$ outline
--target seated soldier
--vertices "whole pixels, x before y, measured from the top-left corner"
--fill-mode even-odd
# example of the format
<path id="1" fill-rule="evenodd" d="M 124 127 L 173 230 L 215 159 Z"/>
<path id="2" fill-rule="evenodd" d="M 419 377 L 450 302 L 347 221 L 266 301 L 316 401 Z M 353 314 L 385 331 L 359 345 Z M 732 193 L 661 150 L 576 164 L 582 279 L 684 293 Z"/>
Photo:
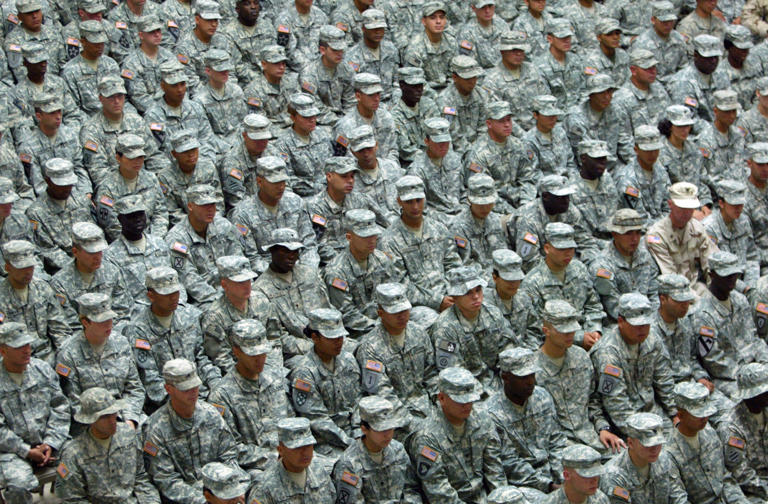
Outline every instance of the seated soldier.
<path id="1" fill-rule="evenodd" d="M 564 448 L 562 459 L 564 485 L 541 500 L 541 504 L 581 503 L 598 504 L 606 504 L 610 502 L 608 498 L 598 487 L 600 478 L 604 472 L 604 468 L 600 463 L 600 453 L 586 445 L 576 444 Z"/>
<path id="2" fill-rule="evenodd" d="M 606 226 L 612 216 L 618 208 L 619 199 L 614 181 L 610 173 L 606 171 L 609 158 L 609 152 L 604 141 L 585 138 L 579 142 L 576 163 L 578 167 L 578 176 L 573 176 L 575 191 L 570 199 L 572 204 L 580 210 L 586 226 L 586 230 L 597 239 L 598 244 L 604 244 L 611 235 Z"/>
<path id="3" fill-rule="evenodd" d="M 519 288 L 525 275 L 522 271 L 522 260 L 518 254 L 505 248 L 492 251 L 492 273 L 493 287 L 484 291 L 484 299 L 490 304 L 496 306 L 510 323 L 517 338 L 522 338 L 526 331 L 525 323 L 527 317 L 525 313 L 530 307 L 528 300 L 525 296 L 518 296 Z"/>
<path id="4" fill-rule="evenodd" d="M 245 495 L 251 485 L 251 479 L 247 473 L 241 469 L 230 465 L 219 462 L 209 462 L 202 468 L 201 472 L 203 484 L 203 495 L 206 503 L 215 504 L 219 504 L 233 502 L 245 502 Z"/>

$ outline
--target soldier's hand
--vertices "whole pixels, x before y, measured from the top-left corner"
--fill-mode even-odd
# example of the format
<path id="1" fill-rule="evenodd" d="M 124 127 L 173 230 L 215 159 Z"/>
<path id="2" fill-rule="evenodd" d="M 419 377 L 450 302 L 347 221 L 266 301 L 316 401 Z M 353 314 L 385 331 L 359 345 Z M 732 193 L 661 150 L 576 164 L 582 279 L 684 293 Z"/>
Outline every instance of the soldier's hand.
<path id="1" fill-rule="evenodd" d="M 598 331 L 593 331 L 591 332 L 585 332 L 583 340 L 583 348 L 588 351 L 589 351 L 594 344 L 600 339 L 601 335 Z"/>
<path id="2" fill-rule="evenodd" d="M 40 465 L 45 465 L 54 460 L 53 457 L 53 450 L 49 445 L 45 444 L 42 444 L 38 446 L 42 449 L 44 455 L 44 459 Z"/>
<path id="3" fill-rule="evenodd" d="M 711 394 L 715 390 L 715 385 L 710 381 L 706 379 L 703 378 L 698 380 L 698 383 L 705 385 Z"/>
<path id="4" fill-rule="evenodd" d="M 35 447 L 31 447 L 27 455 L 27 458 L 41 466 L 46 457 L 41 447 L 41 445 Z"/>
<path id="5" fill-rule="evenodd" d="M 601 442 L 605 447 L 610 449 L 614 453 L 618 453 L 621 448 L 626 448 L 626 444 L 621 438 L 607 430 L 602 430 L 599 434 L 599 438 Z"/>
<path id="6" fill-rule="evenodd" d="M 134 430 L 136 430 L 137 425 L 135 421 L 130 420 L 126 420 L 126 424 L 132 428 Z"/>
<path id="7" fill-rule="evenodd" d="M 454 302 L 454 298 L 451 296 L 445 296 L 442 301 L 440 305 L 439 310 L 441 312 L 450 307 L 453 306 Z"/>

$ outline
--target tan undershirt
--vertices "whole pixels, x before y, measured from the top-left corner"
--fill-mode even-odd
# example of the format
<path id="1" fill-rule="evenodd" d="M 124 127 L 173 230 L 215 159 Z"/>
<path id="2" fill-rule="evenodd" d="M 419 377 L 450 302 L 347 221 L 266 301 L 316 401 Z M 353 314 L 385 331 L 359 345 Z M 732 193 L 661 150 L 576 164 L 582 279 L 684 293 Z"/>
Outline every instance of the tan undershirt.
<path id="1" fill-rule="evenodd" d="M 170 328 L 172 319 L 172 315 L 168 316 L 163 316 L 163 317 L 155 315 L 156 318 L 159 324 L 163 327 L 167 329 Z"/>

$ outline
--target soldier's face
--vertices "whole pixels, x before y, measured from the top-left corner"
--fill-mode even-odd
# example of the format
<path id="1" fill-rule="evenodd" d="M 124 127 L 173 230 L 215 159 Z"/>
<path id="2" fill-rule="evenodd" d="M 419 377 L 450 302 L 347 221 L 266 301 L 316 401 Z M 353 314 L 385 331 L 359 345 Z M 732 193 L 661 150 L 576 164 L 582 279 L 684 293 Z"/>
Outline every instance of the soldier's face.
<path id="1" fill-rule="evenodd" d="M 451 423 L 456 424 L 463 422 L 470 416 L 473 406 L 473 402 L 465 403 L 460 403 L 453 400 L 446 394 L 441 391 L 438 395 L 438 399 L 446 419 Z"/>
<path id="2" fill-rule="evenodd" d="M 29 285 L 33 277 L 34 273 L 34 266 L 23 268 L 16 268 L 10 264 L 11 263 L 6 262 L 5 267 L 6 272 L 8 273 L 8 277 L 11 283 L 24 286 Z"/>
<path id="3" fill-rule="evenodd" d="M 642 150 L 635 146 L 634 150 L 638 159 L 647 166 L 653 166 L 657 160 L 660 152 L 659 150 Z"/>
<path id="4" fill-rule="evenodd" d="M 759 182 L 764 184 L 768 179 L 768 163 L 758 163 L 753 160 L 749 160 L 748 165 L 750 169 L 751 177 Z"/>
<path id="5" fill-rule="evenodd" d="M 572 43 L 571 36 L 559 38 L 552 35 L 547 35 L 547 39 L 552 47 L 559 52 L 567 52 L 571 50 Z"/>
<path id="6" fill-rule="evenodd" d="M 758 411 L 768 408 L 768 392 L 765 392 L 753 398 L 746 399 L 746 401 L 749 405 L 751 410 L 753 411 L 757 410 Z"/>
<path id="7" fill-rule="evenodd" d="M 611 103 L 614 92 L 614 89 L 608 89 L 601 92 L 589 94 L 589 101 L 591 106 L 594 110 L 601 111 L 606 109 Z"/>
<path id="8" fill-rule="evenodd" d="M 314 351 L 322 360 L 328 360 L 339 355 L 343 347 L 345 337 L 333 338 L 327 338 L 317 332 L 313 332 L 312 338 L 314 345 Z"/>
<path id="9" fill-rule="evenodd" d="M 411 219 L 420 219 L 423 215 L 425 200 L 424 198 L 410 199 L 412 200 L 402 201 L 398 198 L 398 203 L 402 210 L 402 214 Z"/>
<path id="10" fill-rule="evenodd" d="M 454 84 L 459 93 L 465 96 L 469 95 L 473 91 L 476 86 L 478 81 L 478 77 L 467 78 L 463 78 L 454 73 L 452 76 L 453 78 Z"/>
<path id="11" fill-rule="evenodd" d="M 399 334 L 406 329 L 410 316 L 410 309 L 394 313 L 388 313 L 379 307 L 377 312 L 384 327 L 390 334 Z"/>
<path id="12" fill-rule="evenodd" d="M 23 63 L 27 70 L 27 74 L 30 79 L 36 80 L 44 76 L 47 70 L 47 61 L 44 61 L 36 63 L 30 63 L 25 59 Z"/>
<path id="13" fill-rule="evenodd" d="M 48 129 L 57 129 L 61 125 L 62 119 L 62 110 L 58 110 L 53 112 L 37 112 L 36 115 L 41 126 L 41 128 Z"/>
<path id="14" fill-rule="evenodd" d="M 637 459 L 643 465 L 653 463 L 657 461 L 660 455 L 663 445 L 645 446 L 638 440 L 633 438 L 628 438 L 628 444 L 629 448 L 634 455 L 633 460 Z"/>
<path id="15" fill-rule="evenodd" d="M 542 204 L 545 210 L 548 215 L 555 215 L 565 213 L 569 207 L 570 199 L 568 195 L 562 196 L 554 195 L 548 192 L 544 192 L 541 197 L 542 199 Z"/>
<path id="16" fill-rule="evenodd" d="M 167 314 L 173 312 L 178 308 L 180 293 L 179 291 L 169 294 L 160 294 L 153 290 L 148 290 L 147 295 L 151 302 L 153 310 L 157 313 L 162 313 Z"/>
<path id="17" fill-rule="evenodd" d="M 378 235 L 375 235 L 367 237 L 362 237 L 347 231 L 346 236 L 350 245 L 350 251 L 357 256 L 361 255 L 366 257 L 374 251 L 376 247 L 378 239 Z"/>
<path id="18" fill-rule="evenodd" d="M 0 346 L 0 354 L 3 358 L 3 362 L 6 366 L 6 368 L 13 369 L 24 368 L 29 364 L 32 352 L 30 343 L 16 348 L 4 344 Z"/>
<path id="19" fill-rule="evenodd" d="M 101 103 L 105 114 L 112 116 L 118 116 L 123 113 L 123 109 L 125 102 L 125 94 L 121 93 L 117 93 L 111 96 L 105 97 L 100 95 L 99 100 Z"/>
<path id="20" fill-rule="evenodd" d="M 525 0 L 526 5 L 527 5 L 529 10 L 534 16 L 538 16 L 542 13 L 546 6 L 546 0 Z"/>
<path id="21" fill-rule="evenodd" d="M 182 172 L 187 173 L 191 173 L 195 168 L 199 158 L 199 148 L 195 148 L 182 152 L 171 151 L 171 155 L 176 159 Z"/>
<path id="22" fill-rule="evenodd" d="M 359 105 L 363 110 L 372 111 L 376 111 L 379 107 L 380 103 L 381 95 L 380 93 L 367 94 L 357 91 L 355 94 Z"/>
<path id="23" fill-rule="evenodd" d="M 236 6 L 236 11 L 241 22 L 247 26 L 252 26 L 257 20 L 260 10 L 260 4 L 258 0 L 241 0 Z"/>
<path id="24" fill-rule="evenodd" d="M 473 216 L 478 219 L 483 220 L 487 218 L 493 210 L 495 203 L 485 204 L 480 204 L 470 203 L 470 210 Z"/>
<path id="25" fill-rule="evenodd" d="M 392 441 L 394 434 L 394 429 L 390 429 L 382 431 L 376 431 L 361 425 L 361 432 L 365 435 L 366 439 L 376 451 L 380 451 L 387 447 Z"/>
<path id="26" fill-rule="evenodd" d="M 446 156 L 450 148 L 451 142 L 435 142 L 426 137 L 425 142 L 427 149 L 427 155 L 432 158 L 442 158 Z"/>
<path id="27" fill-rule="evenodd" d="M 408 84 L 403 81 L 400 81 L 400 86 L 402 93 L 402 99 L 407 105 L 412 106 L 419 102 L 423 94 L 424 84 Z"/>
<path id="28" fill-rule="evenodd" d="M 534 117 L 537 123 L 537 129 L 546 132 L 550 132 L 558 122 L 558 116 L 553 116 L 543 115 L 537 112 L 534 112 Z"/>
<path id="29" fill-rule="evenodd" d="M 735 46 L 731 46 L 728 50 L 728 58 L 737 68 L 741 68 L 749 53 L 749 49 L 742 49 Z"/>
<path id="30" fill-rule="evenodd" d="M 300 472 L 307 468 L 311 463 L 313 457 L 314 445 L 308 445 L 291 449 L 280 443 L 278 447 L 278 452 L 285 468 L 290 472 Z"/>
<path id="31" fill-rule="evenodd" d="M 353 151 L 352 153 L 358 161 L 361 168 L 366 169 L 372 169 L 374 166 L 376 161 L 377 145 L 376 146 L 364 148 L 357 151 Z"/>
<path id="32" fill-rule="evenodd" d="M 517 404 L 523 404 L 533 393 L 536 383 L 536 379 L 535 374 L 532 374 L 524 376 L 517 376 L 508 372 L 503 372 L 502 376 L 504 384 L 505 395 L 511 400 Z"/>
<path id="33" fill-rule="evenodd" d="M 283 273 L 285 272 L 292 271 L 299 257 L 299 250 L 292 250 L 282 246 L 278 245 L 270 248 L 272 259 L 272 265 L 276 271 Z"/>
<path id="34" fill-rule="evenodd" d="M 171 405 L 173 408 L 180 416 L 188 418 L 185 414 L 193 414 L 199 395 L 199 387 L 194 387 L 187 390 L 180 390 L 173 386 L 174 385 L 165 384 L 165 388 L 168 394 Z"/>
<path id="35" fill-rule="evenodd" d="M 737 204 L 739 205 L 730 204 L 723 200 L 722 199 L 719 203 L 722 215 L 723 215 L 727 222 L 731 222 L 739 218 L 743 212 L 744 204 Z"/>
<path id="36" fill-rule="evenodd" d="M 717 56 L 705 57 L 696 52 L 694 55 L 694 64 L 699 71 L 704 74 L 708 75 L 714 72 L 718 64 L 719 59 Z"/>
<path id="37" fill-rule="evenodd" d="M 210 68 L 206 68 L 206 73 L 209 78 L 210 82 L 214 85 L 221 86 L 225 84 L 229 79 L 229 70 L 220 71 L 214 70 Z"/>
<path id="38" fill-rule="evenodd" d="M 501 295 L 504 299 L 508 299 L 515 296 L 518 290 L 522 280 L 516 280 L 512 281 L 506 280 L 502 278 L 498 275 L 494 273 L 493 279 L 497 289 Z"/>
<path id="39" fill-rule="evenodd" d="M 717 6 L 717 0 L 697 0 L 697 9 L 701 10 L 703 14 L 710 15 Z"/>
<path id="40" fill-rule="evenodd" d="M 683 141 L 687 139 L 691 131 L 692 127 L 691 125 L 680 126 L 676 125 L 671 125 L 671 131 L 670 135 L 675 137 L 678 139 Z"/>
<path id="41" fill-rule="evenodd" d="M 695 209 L 681 208 L 674 204 L 671 199 L 668 202 L 670 210 L 669 216 L 672 224 L 674 228 L 678 229 L 682 229 L 688 222 L 692 217 Z"/>
<path id="42" fill-rule="evenodd" d="M 585 497 L 593 495 L 597 492 L 599 483 L 599 476 L 588 478 L 581 476 L 573 469 L 564 469 L 564 478 L 568 486 L 572 491 L 573 495 L 580 497 Z"/>
<path id="43" fill-rule="evenodd" d="M 715 120 L 720 122 L 726 126 L 726 127 L 730 127 L 736 120 L 738 116 L 738 110 L 729 110 L 725 111 L 715 107 L 714 110 Z"/>
<path id="44" fill-rule="evenodd" d="M 657 68 L 655 65 L 648 68 L 644 69 L 637 66 L 631 66 L 630 69 L 633 77 L 641 84 L 647 86 L 655 82 L 657 75 Z"/>
<path id="45" fill-rule="evenodd" d="M 122 232 L 129 240 L 139 240 L 147 226 L 146 212 L 142 211 L 127 214 L 118 215 L 118 220 L 121 224 Z"/>
<path id="46" fill-rule="evenodd" d="M 600 44 L 610 49 L 614 49 L 618 48 L 620 44 L 621 34 L 621 30 L 615 30 L 611 32 L 606 34 L 601 34 L 597 36 L 598 40 Z"/>
<path id="47" fill-rule="evenodd" d="M 710 284 L 718 290 L 727 294 L 731 292 L 735 287 L 738 280 L 741 275 L 737 273 L 725 276 L 721 276 L 714 272 L 715 271 L 710 271 Z"/>
<path id="48" fill-rule="evenodd" d="M 312 116 L 306 117 L 299 114 L 293 114 L 294 128 L 300 135 L 308 136 L 311 132 L 315 130 L 317 121 L 317 116 Z"/>
<path id="49" fill-rule="evenodd" d="M 581 167 L 581 176 L 590 180 L 595 180 L 601 177 L 607 168 L 607 157 L 602 157 L 594 158 L 585 154 L 580 155 Z"/>
<path id="50" fill-rule="evenodd" d="M 129 6 L 133 7 L 136 9 L 143 7 L 143 6 L 146 2 L 146 0 L 126 0 Z"/>
<path id="51" fill-rule="evenodd" d="M 564 350 L 571 347 L 574 341 L 575 332 L 568 332 L 566 333 L 560 332 L 552 325 L 548 323 L 545 323 L 542 329 L 542 331 L 549 342 L 557 348 Z"/>
<path id="52" fill-rule="evenodd" d="M 676 301 L 669 296 L 665 295 L 660 295 L 660 300 L 661 308 L 668 314 L 672 316 L 676 319 L 684 318 L 688 312 L 691 302 L 689 301 Z"/>
<path id="53" fill-rule="evenodd" d="M 444 31 L 447 22 L 445 12 L 441 11 L 436 11 L 438 12 L 433 13 L 428 16 L 422 18 L 422 23 L 425 27 L 426 31 L 432 34 L 436 34 L 441 33 Z"/>
<path id="54" fill-rule="evenodd" d="M 702 430 L 706 425 L 708 421 L 708 417 L 697 417 L 693 415 L 687 411 L 683 409 L 678 409 L 678 415 L 680 422 L 679 426 L 681 426 L 685 429 L 689 431 L 698 432 Z"/>
<path id="55" fill-rule="evenodd" d="M 261 354 L 252 356 L 248 355 L 241 351 L 239 347 L 233 345 L 233 351 L 238 364 L 244 367 L 246 371 L 252 375 L 259 374 L 263 371 L 267 358 L 267 354 Z"/>
<path id="56" fill-rule="evenodd" d="M 321 54 L 325 59 L 329 63 L 334 66 L 338 65 L 343 59 L 344 54 L 344 50 L 335 50 L 330 47 L 325 47 L 321 46 L 319 49 Z"/>
<path id="57" fill-rule="evenodd" d="M 286 183 L 285 181 L 274 183 L 268 181 L 262 177 L 257 177 L 257 183 L 260 195 L 267 201 L 279 201 L 282 197 L 286 188 Z"/>
<path id="58" fill-rule="evenodd" d="M 83 47 L 82 54 L 87 58 L 92 60 L 98 58 L 102 56 L 104 52 L 105 44 L 103 43 L 95 43 L 88 41 L 85 37 L 81 38 L 81 43 Z"/>
<path id="59" fill-rule="evenodd" d="M 374 28 L 370 29 L 366 28 L 362 28 L 363 35 L 366 40 L 375 44 L 379 44 L 383 40 L 386 30 L 385 28 Z"/>
<path id="60" fill-rule="evenodd" d="M 188 203 L 188 210 L 191 218 L 203 223 L 210 224 L 213 222 L 216 214 L 216 204 L 214 203 L 202 205 L 198 205 L 193 203 Z"/>
<path id="61" fill-rule="evenodd" d="M 460 296 L 455 296 L 455 305 L 464 313 L 471 313 L 475 314 L 479 312 L 482 306 L 482 302 L 484 298 L 483 287 L 481 286 L 476 286 L 465 294 Z"/>
<path id="62" fill-rule="evenodd" d="M 151 47 L 155 47 L 159 46 L 162 40 L 162 31 L 159 29 L 148 32 L 139 32 L 139 36 L 141 41 Z"/>
<path id="63" fill-rule="evenodd" d="M 216 33 L 219 23 L 219 19 L 204 19 L 200 16 L 196 16 L 195 19 L 197 28 L 200 32 L 205 34 L 210 37 Z"/>
<path id="64" fill-rule="evenodd" d="M 326 178 L 329 192 L 334 192 L 337 194 L 349 194 L 354 189 L 355 171 L 342 174 L 332 172 L 326 173 Z"/>
<path id="65" fill-rule="evenodd" d="M 246 280 L 237 282 L 227 278 L 221 278 L 221 285 L 227 297 L 236 301 L 241 302 L 246 300 L 250 297 L 252 290 L 252 280 Z"/>
<path id="66" fill-rule="evenodd" d="M 479 22 L 484 23 L 488 23 L 492 21 L 495 13 L 495 5 L 487 5 L 479 8 L 472 6 L 472 9 L 476 16 Z"/>
<path id="67" fill-rule="evenodd" d="M 83 324 L 85 337 L 90 344 L 97 346 L 102 345 L 106 342 L 110 335 L 113 327 L 113 319 L 101 322 L 95 322 L 85 319 L 81 319 Z"/>
<path id="68" fill-rule="evenodd" d="M 297 8 L 298 11 L 303 12 L 308 11 L 311 7 L 313 3 L 313 0 L 295 0 L 295 4 Z"/>
<path id="69" fill-rule="evenodd" d="M 655 30 L 660 36 L 664 38 L 668 37 L 675 25 L 675 20 L 661 21 L 654 17 L 651 18 L 653 26 Z"/>
<path id="70" fill-rule="evenodd" d="M 524 50 L 518 49 L 513 49 L 511 50 L 501 51 L 502 58 L 504 62 L 508 65 L 513 67 L 517 67 L 521 65 L 524 61 L 526 55 Z"/>
<path id="71" fill-rule="evenodd" d="M 43 20 L 43 15 L 42 10 L 36 10 L 36 11 L 25 13 L 18 13 L 18 17 L 23 26 L 27 29 L 32 32 L 38 32 L 41 28 Z"/>
<path id="72" fill-rule="evenodd" d="M 619 233 L 613 232 L 612 235 L 615 248 L 624 256 L 632 256 L 638 248 L 643 233 L 639 230 L 632 230 L 625 233 Z"/>
<path id="73" fill-rule="evenodd" d="M 247 134 L 244 131 L 243 136 L 246 148 L 251 155 L 255 155 L 263 153 L 266 149 L 269 141 L 269 139 L 260 139 L 256 140 L 249 138 Z"/>
<path id="74" fill-rule="evenodd" d="M 11 213 L 13 207 L 13 203 L 6 203 L 4 204 L 0 204 L 0 218 L 7 218 Z M 67 186 L 70 187 L 71 190 L 71 186 Z"/>
<path id="75" fill-rule="evenodd" d="M 116 154 L 120 172 L 125 179 L 132 180 L 138 177 L 139 173 L 143 166 L 144 162 L 144 156 L 140 156 L 131 159 L 124 155 L 120 154 Z"/>
<path id="76" fill-rule="evenodd" d="M 762 94 L 758 91 L 756 91 L 756 95 L 760 106 L 764 108 L 768 108 L 768 93 Z"/>
<path id="77" fill-rule="evenodd" d="M 161 81 L 161 88 L 162 88 L 167 101 L 173 105 L 174 104 L 181 103 L 186 93 L 187 87 L 185 82 L 181 82 L 174 84 L 169 84 L 164 81 Z"/>
<path id="78" fill-rule="evenodd" d="M 572 260 L 575 254 L 575 248 L 568 248 L 560 249 L 556 248 L 549 243 L 546 243 L 544 247 L 545 253 L 548 260 L 551 264 L 557 268 L 566 268 Z"/>
<path id="79" fill-rule="evenodd" d="M 513 127 L 512 120 L 512 116 L 508 115 L 500 119 L 487 119 L 486 124 L 488 128 L 492 135 L 501 138 L 507 138 L 512 132 Z"/>
<path id="80" fill-rule="evenodd" d="M 650 325 L 633 325 L 621 316 L 619 316 L 618 321 L 619 332 L 624 340 L 628 345 L 634 345 L 642 343 L 647 337 L 650 331 Z"/>
<path id="81" fill-rule="evenodd" d="M 84 250 L 78 246 L 73 246 L 72 250 L 78 269 L 91 273 L 92 273 L 102 266 L 103 252 L 97 252 L 91 253 Z"/>

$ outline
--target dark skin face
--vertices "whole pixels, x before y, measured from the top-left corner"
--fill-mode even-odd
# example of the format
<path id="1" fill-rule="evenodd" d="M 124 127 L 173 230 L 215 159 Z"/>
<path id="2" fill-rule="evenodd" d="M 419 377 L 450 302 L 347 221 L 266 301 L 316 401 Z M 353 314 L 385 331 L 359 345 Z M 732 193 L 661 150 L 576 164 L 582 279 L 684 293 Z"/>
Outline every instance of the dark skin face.
<path id="1" fill-rule="evenodd" d="M 580 173 L 583 178 L 589 180 L 596 180 L 602 176 L 607 166 L 607 157 L 593 158 L 585 154 L 580 156 L 581 164 Z"/>
<path id="2" fill-rule="evenodd" d="M 312 338 L 314 345 L 314 351 L 323 361 L 328 362 L 340 354 L 342 349 L 345 338 L 344 337 L 336 338 L 327 338 L 316 332 L 312 332 Z"/>
<path id="3" fill-rule="evenodd" d="M 706 75 L 713 73 L 716 68 L 718 64 L 719 59 L 717 56 L 707 57 L 701 56 L 697 51 L 694 55 L 694 64 L 698 70 L 702 73 Z"/>
<path id="4" fill-rule="evenodd" d="M 175 84 L 169 84 L 161 80 L 161 88 L 163 89 L 166 102 L 172 106 L 179 106 L 183 100 L 187 89 L 186 82 L 182 82 Z"/>
<path id="5" fill-rule="evenodd" d="M 47 191 L 48 195 L 53 199 L 58 200 L 64 200 L 68 199 L 70 195 L 73 188 L 73 185 L 60 186 L 52 183 L 50 179 L 46 177 Z"/>
<path id="6" fill-rule="evenodd" d="M 549 215 L 555 215 L 563 213 L 567 211 L 569 206 L 569 196 L 557 196 L 546 192 L 541 195 L 543 205 L 546 213 Z"/>
<path id="7" fill-rule="evenodd" d="M 509 400 L 518 405 L 523 405 L 532 394 L 536 383 L 536 377 L 534 373 L 526 376 L 517 376 L 509 372 L 503 372 L 502 377 L 504 384 L 504 393 Z"/>
<path id="8" fill-rule="evenodd" d="M 421 99 L 423 93 L 424 85 L 422 84 L 408 84 L 403 81 L 399 82 L 402 93 L 402 100 L 407 106 L 411 107 L 415 106 Z"/>
<path id="9" fill-rule="evenodd" d="M 721 276 L 713 271 L 710 271 L 710 282 L 709 289 L 716 298 L 722 301 L 728 298 L 731 292 L 735 288 L 736 283 L 740 276 L 740 274 L 736 273 L 726 276 Z"/>
<path id="10" fill-rule="evenodd" d="M 260 4 L 258 0 L 242 0 L 236 4 L 236 12 L 240 23 L 246 26 L 253 26 L 256 24 L 260 10 Z"/>
<path id="11" fill-rule="evenodd" d="M 26 60 L 24 60 L 24 65 L 27 70 L 27 75 L 30 80 L 34 82 L 38 82 L 42 80 L 47 70 L 47 61 L 43 61 L 38 63 L 30 63 Z"/>
<path id="12" fill-rule="evenodd" d="M 118 221 L 120 222 L 123 236 L 130 241 L 136 241 L 141 239 L 144 231 L 147 227 L 147 223 L 146 212 L 142 211 L 139 211 L 128 214 L 118 215 Z"/>
<path id="13" fill-rule="evenodd" d="M 749 53 L 749 49 L 740 49 L 735 46 L 731 46 L 728 50 L 728 59 L 730 64 L 735 68 L 742 68 L 745 60 Z"/>
<path id="14" fill-rule="evenodd" d="M 277 273 L 287 273 L 293 269 L 299 257 L 299 250 L 291 250 L 282 246 L 275 246 L 270 248 L 270 252 L 272 257 L 270 268 Z"/>

